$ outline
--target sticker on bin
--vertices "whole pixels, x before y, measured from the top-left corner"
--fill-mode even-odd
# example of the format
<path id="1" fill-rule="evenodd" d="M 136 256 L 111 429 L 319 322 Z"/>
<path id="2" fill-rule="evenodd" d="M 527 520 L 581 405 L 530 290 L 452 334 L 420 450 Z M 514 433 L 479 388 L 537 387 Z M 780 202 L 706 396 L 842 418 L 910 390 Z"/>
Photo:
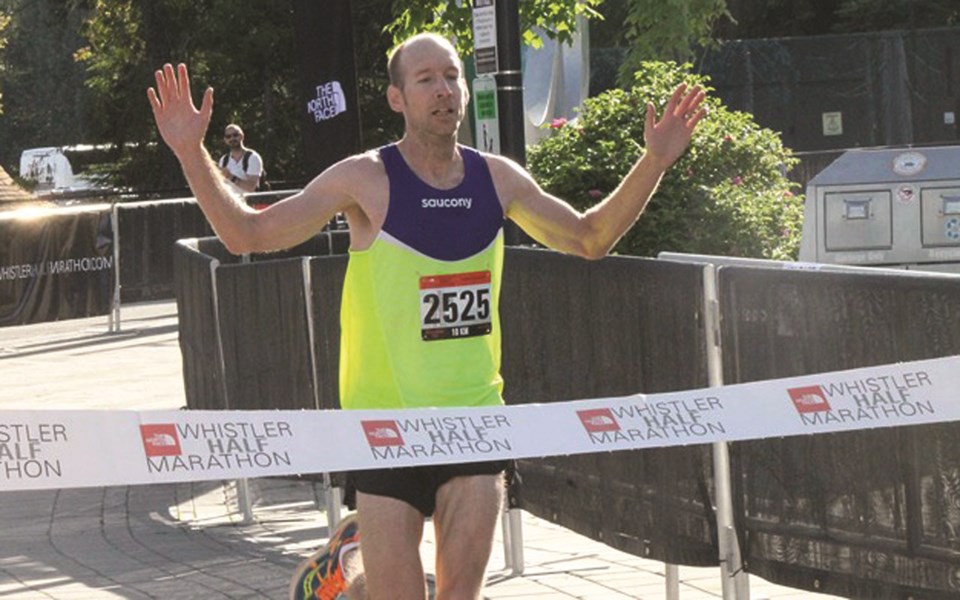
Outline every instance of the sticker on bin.
<path id="1" fill-rule="evenodd" d="M 492 328 L 491 301 L 491 275 L 489 271 L 477 271 L 473 272 L 426 276 L 420 278 L 421 333 L 423 341 L 431 341 L 479 336 L 489 334 Z"/>

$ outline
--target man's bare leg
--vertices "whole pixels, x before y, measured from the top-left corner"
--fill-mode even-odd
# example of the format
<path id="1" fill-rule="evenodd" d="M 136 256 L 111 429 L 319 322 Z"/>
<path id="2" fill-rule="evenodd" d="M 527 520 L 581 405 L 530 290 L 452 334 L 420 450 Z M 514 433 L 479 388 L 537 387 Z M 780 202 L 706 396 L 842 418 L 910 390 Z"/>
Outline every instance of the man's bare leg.
<path id="1" fill-rule="evenodd" d="M 437 591 L 436 600 L 475 600 L 480 598 L 485 572 L 492 549 L 497 522 L 500 512 L 504 488 L 503 475 L 477 475 L 457 477 L 444 484 L 437 493 L 437 508 L 433 517 L 437 547 L 436 581 Z"/>
<path id="2" fill-rule="evenodd" d="M 357 492 L 357 510 L 360 526 L 360 552 L 362 556 L 363 576 L 362 580 L 352 579 L 348 597 L 352 600 L 427 600 L 426 582 L 419 548 L 422 537 L 424 517 L 420 512 L 405 502 L 391 498 Z M 356 574 L 351 575 L 348 571 L 348 577 L 356 578 Z"/>

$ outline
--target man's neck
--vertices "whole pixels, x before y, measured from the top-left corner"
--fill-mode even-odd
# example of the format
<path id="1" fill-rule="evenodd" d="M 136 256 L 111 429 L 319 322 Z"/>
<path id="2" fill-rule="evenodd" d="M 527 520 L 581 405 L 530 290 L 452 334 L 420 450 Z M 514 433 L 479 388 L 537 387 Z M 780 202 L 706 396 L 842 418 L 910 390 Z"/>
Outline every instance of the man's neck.
<path id="1" fill-rule="evenodd" d="M 244 154 L 245 149 L 242 145 L 235 149 L 230 149 L 230 154 L 235 160 L 239 160 Z"/>
<path id="2" fill-rule="evenodd" d="M 425 182 L 440 189 L 448 189 L 459 184 L 463 177 L 463 163 L 455 139 L 451 139 L 449 143 L 425 143 L 410 136 L 405 136 L 397 145 L 408 166 Z"/>

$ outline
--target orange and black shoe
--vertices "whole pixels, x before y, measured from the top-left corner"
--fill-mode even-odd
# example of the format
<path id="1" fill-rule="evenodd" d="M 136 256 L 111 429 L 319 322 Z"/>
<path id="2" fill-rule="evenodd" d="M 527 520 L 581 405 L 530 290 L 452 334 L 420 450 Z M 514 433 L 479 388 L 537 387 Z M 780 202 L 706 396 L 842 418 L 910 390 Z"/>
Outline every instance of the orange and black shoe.
<path id="1" fill-rule="evenodd" d="M 291 579 L 290 600 L 333 600 L 346 591 L 347 584 L 345 579 L 342 561 L 344 556 L 359 545 L 359 530 L 355 512 L 343 518 L 325 546 L 300 563 Z"/>

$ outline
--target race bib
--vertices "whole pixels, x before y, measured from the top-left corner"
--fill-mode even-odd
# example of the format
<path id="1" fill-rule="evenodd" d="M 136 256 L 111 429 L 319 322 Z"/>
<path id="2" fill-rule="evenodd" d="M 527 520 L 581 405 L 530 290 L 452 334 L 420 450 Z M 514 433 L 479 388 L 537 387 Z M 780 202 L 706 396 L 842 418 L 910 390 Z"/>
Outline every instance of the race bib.
<path id="1" fill-rule="evenodd" d="M 420 277 L 421 332 L 423 341 L 470 337 L 489 334 L 492 328 L 491 307 L 491 275 L 489 271 L 474 272 Z"/>

